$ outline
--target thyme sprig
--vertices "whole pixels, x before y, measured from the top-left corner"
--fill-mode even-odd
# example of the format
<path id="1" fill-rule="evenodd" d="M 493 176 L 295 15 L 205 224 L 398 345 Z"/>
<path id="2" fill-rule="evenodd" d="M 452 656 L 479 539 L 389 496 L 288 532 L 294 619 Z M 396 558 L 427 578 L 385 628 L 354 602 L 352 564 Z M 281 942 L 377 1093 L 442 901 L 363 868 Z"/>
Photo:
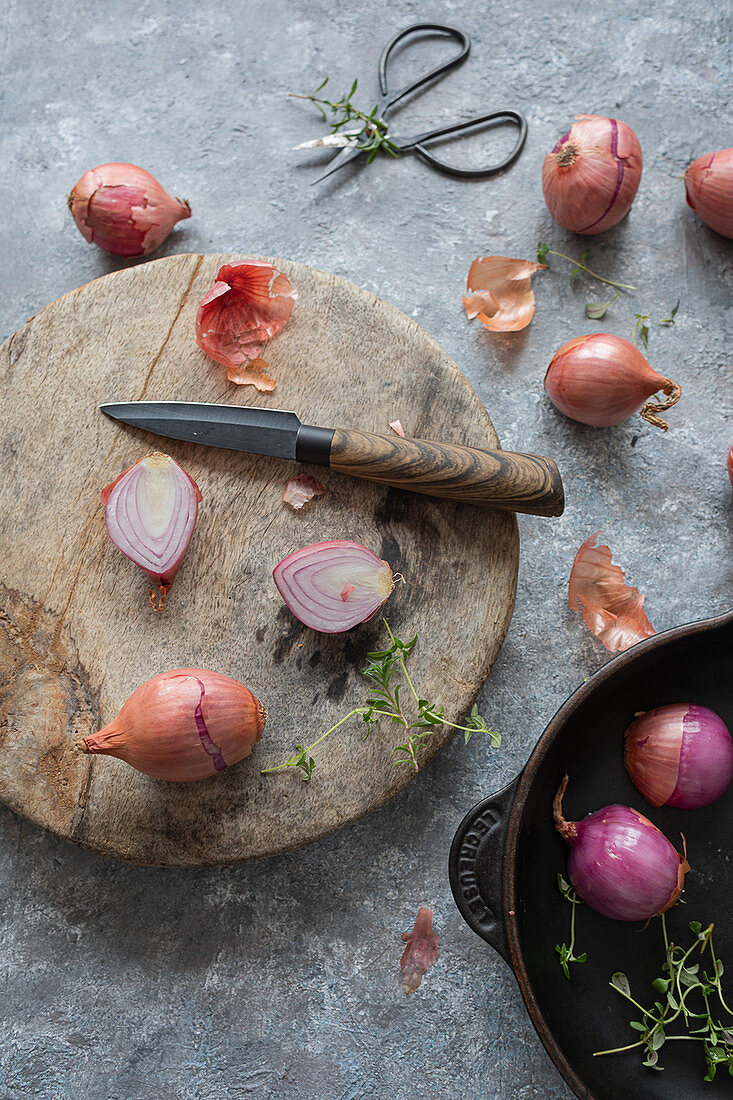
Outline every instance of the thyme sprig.
<path id="1" fill-rule="evenodd" d="M 594 1057 L 639 1048 L 644 1055 L 643 1065 L 658 1070 L 663 1068 L 659 1063 L 659 1051 L 667 1041 L 678 1040 L 702 1042 L 707 1071 L 704 1081 L 712 1081 L 718 1068 L 726 1068 L 733 1077 L 733 1012 L 726 1002 L 722 988 L 723 964 L 716 956 L 713 944 L 713 923 L 704 929 L 698 921 L 690 922 L 689 927 L 695 937 L 692 945 L 686 950 L 670 941 L 667 933 L 665 916 L 661 916 L 665 947 L 665 961 L 662 967 L 663 974 L 651 983 L 661 999 L 654 1002 L 653 1009 L 646 1009 L 632 997 L 628 977 L 622 972 L 614 973 L 609 984 L 641 1013 L 641 1019 L 630 1020 L 629 1027 L 640 1035 L 636 1042 L 610 1050 L 595 1052 Z M 669 1027 L 677 1021 L 686 1028 L 687 1034 L 669 1034 Z M 700 970 L 702 957 L 709 948 L 710 970 Z M 691 961 L 695 951 L 699 951 L 699 961 Z M 727 1018 L 721 1020 L 721 1009 Z"/>
<path id="2" fill-rule="evenodd" d="M 349 92 L 332 101 L 318 95 L 328 84 L 329 79 L 327 76 L 312 94 L 289 93 L 290 97 L 308 100 L 314 103 L 329 126 L 332 134 L 336 134 L 351 124 L 358 124 L 356 128 L 343 132 L 354 145 L 367 153 L 367 163 L 371 163 L 378 152 L 382 151 L 394 157 L 399 156 L 399 151 L 389 137 L 387 122 L 378 116 L 377 103 L 368 114 L 360 110 L 351 102 L 359 84 L 355 79 Z"/>
<path id="3" fill-rule="evenodd" d="M 569 946 L 564 943 L 555 945 L 555 949 L 559 957 L 558 962 L 566 978 L 570 981 L 570 965 L 574 963 L 584 963 L 587 959 L 587 952 L 577 956 L 574 954 L 575 942 L 575 922 L 576 906 L 583 904 L 576 892 L 560 872 L 557 876 L 557 884 L 561 894 L 571 906 L 570 933 L 570 941 Z"/>
<path id="4" fill-rule="evenodd" d="M 539 242 L 537 248 L 537 259 L 539 263 L 547 264 L 547 256 L 552 255 L 565 260 L 573 265 L 573 270 L 570 275 L 570 285 L 572 285 L 577 275 L 581 272 L 600 282 L 622 290 L 635 291 L 635 286 L 614 281 L 598 274 L 587 267 L 586 261 L 590 253 L 590 249 L 584 250 L 577 260 L 556 250 L 550 249 L 549 245 L 543 242 Z"/>
<path id="5" fill-rule="evenodd" d="M 391 642 L 387 649 L 368 653 L 362 674 L 373 685 L 364 704 L 353 709 L 309 746 L 297 745 L 293 753 L 281 764 L 262 770 L 264 774 L 295 768 L 301 772 L 301 779 L 309 782 L 316 764 L 310 753 L 333 732 L 352 718 L 359 717 L 369 726 L 383 717 L 402 727 L 406 734 L 406 740 L 393 746 L 393 767 L 407 764 L 418 770 L 418 752 L 441 725 L 463 731 L 465 745 L 475 732 L 487 733 L 494 748 L 501 744 L 501 735 L 490 727 L 474 705 L 464 723 L 451 722 L 445 717 L 443 706 L 434 704 L 419 696 L 407 670 L 405 659 L 417 642 L 417 634 L 406 643 L 394 635 L 387 622 L 383 620 Z M 411 696 L 411 711 L 417 710 L 416 716 L 410 716 L 399 694 L 406 683 Z"/>

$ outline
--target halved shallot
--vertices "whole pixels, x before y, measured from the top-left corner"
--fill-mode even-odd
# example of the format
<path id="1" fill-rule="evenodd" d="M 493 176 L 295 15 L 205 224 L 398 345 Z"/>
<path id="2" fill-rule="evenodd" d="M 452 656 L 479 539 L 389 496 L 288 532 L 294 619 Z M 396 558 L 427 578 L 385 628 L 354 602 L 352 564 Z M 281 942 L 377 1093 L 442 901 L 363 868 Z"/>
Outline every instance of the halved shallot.
<path id="1" fill-rule="evenodd" d="M 170 456 L 155 451 L 141 459 L 102 490 L 101 499 L 105 509 L 105 523 L 111 540 L 123 554 L 140 567 L 154 582 L 159 595 L 159 603 L 157 607 L 151 590 L 150 598 L 153 608 L 159 612 L 172 585 L 193 531 L 202 496 L 195 482 Z"/>
<path id="2" fill-rule="evenodd" d="M 335 540 L 307 546 L 288 555 L 273 569 L 273 577 L 278 590 L 292 613 L 309 628 L 326 633 L 343 632 L 371 618 L 392 592 L 394 581 L 391 567 L 363 545 L 349 540 Z"/>

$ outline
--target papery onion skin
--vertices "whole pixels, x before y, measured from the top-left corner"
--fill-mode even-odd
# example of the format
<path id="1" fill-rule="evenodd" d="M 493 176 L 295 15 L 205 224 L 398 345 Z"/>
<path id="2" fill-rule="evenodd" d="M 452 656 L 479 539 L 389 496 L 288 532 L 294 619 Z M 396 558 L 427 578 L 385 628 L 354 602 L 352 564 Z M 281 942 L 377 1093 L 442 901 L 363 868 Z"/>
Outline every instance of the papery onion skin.
<path id="1" fill-rule="evenodd" d="M 698 157 L 687 169 L 684 176 L 687 203 L 696 212 L 703 222 L 716 232 L 727 238 L 733 238 L 733 147 Z"/>
<path id="2" fill-rule="evenodd" d="M 725 724 L 715 712 L 706 707 L 690 704 L 673 704 L 655 708 L 637 717 L 624 733 L 624 764 L 633 783 L 648 802 L 656 807 L 666 804 L 681 809 L 701 808 L 717 800 L 733 781 L 733 741 Z"/>
<path id="3" fill-rule="evenodd" d="M 126 163 L 110 163 L 98 166 L 86 172 L 73 187 L 68 197 L 69 208 L 80 231 L 87 241 L 96 244 L 109 253 L 127 257 L 146 255 L 158 248 L 165 240 L 176 223 L 191 216 L 191 208 L 187 201 L 171 197 L 150 173 L 135 165 Z"/>
<path id="4" fill-rule="evenodd" d="M 262 734 L 267 716 L 265 709 L 244 684 L 211 670 L 183 668 L 162 673 L 145 682 L 128 698 L 115 719 L 97 733 L 84 739 L 78 746 L 82 751 L 117 757 L 151 778 L 176 782 L 189 782 L 211 777 L 249 755 Z"/>
<path id="5" fill-rule="evenodd" d="M 586 425 L 597 427 L 616 426 L 637 412 L 650 423 L 666 431 L 669 425 L 657 414 L 677 403 L 681 393 L 680 387 L 654 370 L 639 350 L 627 339 L 608 333 L 596 333 L 577 337 L 563 345 L 554 355 L 545 374 L 544 387 L 554 405 L 568 417 Z M 660 390 L 667 396 L 661 402 L 648 402 L 648 398 Z"/>
<path id="6" fill-rule="evenodd" d="M 542 186 L 546 204 L 555 221 L 562 227 L 584 235 L 602 232 L 617 224 L 629 212 L 641 180 L 643 158 L 639 141 L 632 128 L 619 120 L 593 115 L 577 116 L 570 129 L 545 157 L 542 173 Z"/>
<path id="7" fill-rule="evenodd" d="M 248 371 L 238 370 L 249 360 L 258 360 L 265 343 L 279 333 L 290 318 L 298 293 L 285 274 L 266 262 L 255 260 L 224 265 L 219 269 L 216 280 L 199 303 L 195 321 L 196 343 L 210 357 L 227 368 L 229 379 L 240 384 L 250 383 L 265 391 L 274 389 L 275 381 L 264 373 L 265 362 L 253 374 L 252 363 Z"/>
<path id="8" fill-rule="evenodd" d="M 334 540 L 307 546 L 288 555 L 273 569 L 273 577 L 278 590 L 295 617 L 312 629 L 325 633 L 341 633 L 371 618 L 392 592 L 394 583 L 391 566 L 363 545 L 349 540 Z"/>
<path id="9" fill-rule="evenodd" d="M 732 445 L 729 451 L 726 462 L 727 468 L 728 473 L 731 484 L 733 487 L 733 447 Z"/>
<path id="10" fill-rule="evenodd" d="M 202 495 L 195 481 L 169 456 L 160 452 L 153 452 L 138 461 L 102 490 L 101 499 L 105 509 L 105 522 L 110 539 L 122 553 L 140 567 L 153 580 L 160 597 L 160 604 L 157 608 L 151 596 L 154 609 L 159 610 L 172 585 L 193 532 Z M 168 488 L 173 494 L 168 522 L 160 534 L 142 527 L 142 513 L 152 514 L 156 498 L 160 501 L 161 481 L 163 488 Z"/>
<path id="11" fill-rule="evenodd" d="M 665 911 L 677 901 L 683 889 L 685 873 L 690 869 L 685 855 L 681 856 L 656 826 L 636 810 L 617 804 L 609 805 L 577 822 L 567 822 L 562 815 L 562 801 L 568 777 L 566 775 L 553 803 L 555 826 L 571 848 L 568 860 L 568 879 L 582 900 L 602 915 L 619 921 L 644 921 Z"/>

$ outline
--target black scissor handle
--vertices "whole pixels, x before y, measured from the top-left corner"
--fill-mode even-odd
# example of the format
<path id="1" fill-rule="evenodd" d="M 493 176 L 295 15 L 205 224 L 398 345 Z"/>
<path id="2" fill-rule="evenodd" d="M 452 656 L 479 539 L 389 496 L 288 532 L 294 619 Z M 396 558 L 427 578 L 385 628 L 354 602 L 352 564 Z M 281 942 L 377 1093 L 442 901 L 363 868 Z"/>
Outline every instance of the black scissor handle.
<path id="1" fill-rule="evenodd" d="M 379 63 L 379 77 L 381 93 L 383 98 L 382 107 L 382 115 L 403 98 L 461 63 L 467 56 L 470 50 L 470 38 L 457 28 L 435 23 L 419 23 L 406 28 L 395 35 L 385 47 Z M 407 38 L 422 32 L 436 32 L 448 35 L 460 44 L 461 50 L 445 62 L 397 92 L 390 93 L 387 76 L 389 58 L 396 46 Z"/>
<path id="2" fill-rule="evenodd" d="M 527 136 L 527 121 L 522 113 L 512 110 L 499 110 L 456 124 L 450 125 L 421 134 L 407 141 L 400 141 L 399 146 L 400 150 L 410 151 L 438 170 L 446 174 L 463 178 L 485 178 L 499 172 L 513 163 L 522 150 Z M 491 122 L 503 120 L 516 125 L 518 129 L 517 139 L 511 152 L 498 164 L 475 169 L 459 167 L 438 159 L 425 148 L 425 143 L 472 129 Z"/>

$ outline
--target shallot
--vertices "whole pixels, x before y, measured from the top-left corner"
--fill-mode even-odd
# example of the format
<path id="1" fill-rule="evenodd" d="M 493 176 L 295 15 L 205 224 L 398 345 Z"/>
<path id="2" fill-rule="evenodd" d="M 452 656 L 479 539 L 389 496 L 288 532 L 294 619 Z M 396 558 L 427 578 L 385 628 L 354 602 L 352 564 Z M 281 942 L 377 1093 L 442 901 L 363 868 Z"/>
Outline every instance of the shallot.
<path id="1" fill-rule="evenodd" d="M 162 673 L 143 683 L 127 700 L 116 717 L 98 733 L 84 739 L 77 746 L 84 752 L 115 756 L 151 778 L 179 782 L 187 782 L 211 777 L 249 755 L 261 737 L 267 716 L 265 709 L 243 684 L 219 673 L 203 669 L 184 668 Z"/>
<path id="2" fill-rule="evenodd" d="M 723 794 L 733 779 L 733 741 L 725 724 L 715 712 L 704 706 L 688 704 L 673 704 L 655 708 L 639 715 L 626 731 L 624 737 L 624 764 L 635 786 L 652 806 L 667 805 L 684 809 L 698 808 L 710 804 Z"/>
<path id="3" fill-rule="evenodd" d="M 105 509 L 105 523 L 112 542 L 154 581 L 159 597 L 157 608 L 151 591 L 150 597 L 154 610 L 160 610 L 173 582 L 193 532 L 202 495 L 193 479 L 168 455 L 155 452 L 141 459 L 102 490 L 101 499 Z"/>
<path id="4" fill-rule="evenodd" d="M 69 208 L 80 231 L 87 241 L 92 242 L 112 254 L 129 257 L 146 255 L 158 248 L 165 240 L 176 223 L 191 216 L 191 208 L 187 201 L 171 197 L 151 174 L 135 165 L 124 163 L 110 163 L 98 166 L 86 172 L 73 187 L 68 198 Z"/>
<path id="5" fill-rule="evenodd" d="M 710 228 L 726 238 L 733 238 L 733 148 L 728 148 L 698 157 L 687 169 L 684 176 L 687 203 Z"/>
<path id="6" fill-rule="evenodd" d="M 562 801 L 568 780 L 565 776 L 553 803 L 555 827 L 571 848 L 568 860 L 568 878 L 580 898 L 602 915 L 621 921 L 643 921 L 666 911 L 678 900 L 684 885 L 684 876 L 690 868 L 685 855 L 681 856 L 656 826 L 633 808 L 615 804 L 609 805 L 577 822 L 566 822 L 562 812 Z"/>
<path id="7" fill-rule="evenodd" d="M 637 192 L 642 172 L 642 152 L 637 136 L 627 124 L 615 119 L 592 115 L 580 115 L 545 158 L 542 171 L 542 188 L 548 209 L 559 225 L 580 234 L 599 233 L 617 224 L 629 211 Z"/>
<path id="8" fill-rule="evenodd" d="M 394 581 L 391 567 L 365 546 L 349 540 L 335 540 L 307 546 L 288 555 L 273 569 L 273 577 L 279 592 L 292 613 L 309 628 L 326 633 L 339 633 L 371 618 L 393 591 Z"/>
<path id="9" fill-rule="evenodd" d="M 619 424 L 638 411 L 644 420 L 666 431 L 669 425 L 658 415 L 675 405 L 681 395 L 681 387 L 654 370 L 638 349 L 629 340 L 607 333 L 597 333 L 577 337 L 562 346 L 553 356 L 544 378 L 544 386 L 554 405 L 568 417 L 586 425 L 604 427 Z M 661 391 L 666 397 L 655 403 L 646 399 Z"/>

